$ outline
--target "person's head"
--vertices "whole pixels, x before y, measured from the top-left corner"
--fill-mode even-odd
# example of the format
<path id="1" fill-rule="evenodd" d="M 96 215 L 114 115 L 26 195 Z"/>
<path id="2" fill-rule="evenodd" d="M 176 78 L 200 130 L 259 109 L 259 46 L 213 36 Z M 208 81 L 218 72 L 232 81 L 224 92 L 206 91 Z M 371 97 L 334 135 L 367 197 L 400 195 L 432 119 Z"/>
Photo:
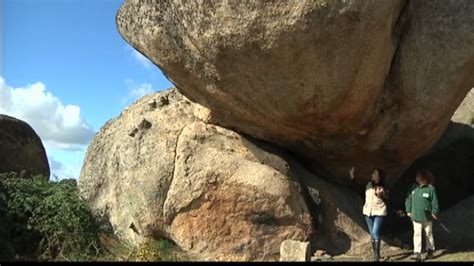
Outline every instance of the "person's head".
<path id="1" fill-rule="evenodd" d="M 417 171 L 416 178 L 416 182 L 421 185 L 425 185 L 432 184 L 434 180 L 434 177 L 432 173 L 428 170 L 424 169 L 421 169 Z"/>
<path id="2" fill-rule="evenodd" d="M 372 173 L 371 177 L 371 181 L 377 184 L 379 184 L 383 185 L 385 180 L 386 175 L 384 171 L 381 169 L 375 169 Z"/>

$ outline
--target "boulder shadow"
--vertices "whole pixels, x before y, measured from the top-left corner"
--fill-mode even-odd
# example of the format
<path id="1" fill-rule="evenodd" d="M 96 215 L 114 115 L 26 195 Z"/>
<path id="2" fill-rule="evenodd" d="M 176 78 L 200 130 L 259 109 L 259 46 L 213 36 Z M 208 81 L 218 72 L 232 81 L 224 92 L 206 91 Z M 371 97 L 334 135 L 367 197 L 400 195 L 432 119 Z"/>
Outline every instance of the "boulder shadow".
<path id="1" fill-rule="evenodd" d="M 301 163 L 298 157 L 282 148 L 264 141 L 257 140 L 247 135 L 244 135 L 246 139 L 260 149 L 280 157 L 286 161 L 288 165 L 288 169 L 287 173 L 282 173 L 289 177 L 290 181 L 299 184 L 301 194 L 305 200 L 312 218 L 313 226 L 315 229 L 315 234 L 310 238 L 312 253 L 318 249 L 324 250 L 331 255 L 352 254 L 356 255 L 363 254 L 367 254 L 367 248 L 371 246 L 369 233 L 362 212 L 363 201 L 359 193 L 354 191 L 351 187 L 329 182 L 315 174 Z M 258 157 L 261 153 L 249 144 L 248 149 Z"/>
<path id="2" fill-rule="evenodd" d="M 441 212 L 441 214 L 455 205 L 474 194 L 474 128 L 469 125 L 451 122 L 445 132 L 433 147 L 424 155 L 417 160 L 408 168 L 391 188 L 389 203 L 389 207 L 393 210 L 404 210 L 404 202 L 407 195 L 409 186 L 413 184 L 417 170 L 424 168 L 429 170 L 435 175 L 435 180 L 433 184 L 437 191 Z M 411 220 L 407 217 L 401 217 L 396 215 L 392 215 L 387 218 L 386 234 L 399 238 L 404 243 L 411 244 L 411 237 L 412 227 Z M 441 248 L 452 248 L 444 241 L 440 241 L 438 247 Z"/>

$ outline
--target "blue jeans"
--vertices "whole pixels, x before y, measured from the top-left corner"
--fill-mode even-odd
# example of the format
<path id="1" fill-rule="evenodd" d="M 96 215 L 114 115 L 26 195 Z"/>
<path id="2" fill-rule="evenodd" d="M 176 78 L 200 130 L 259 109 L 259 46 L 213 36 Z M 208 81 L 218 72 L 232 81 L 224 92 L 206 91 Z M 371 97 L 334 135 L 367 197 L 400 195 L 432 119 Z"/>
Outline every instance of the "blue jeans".
<path id="1" fill-rule="evenodd" d="M 380 240 L 380 235 L 381 227 L 383 222 L 384 216 L 365 216 L 365 219 L 369 229 L 369 233 L 370 233 L 372 239 L 376 240 Z"/>

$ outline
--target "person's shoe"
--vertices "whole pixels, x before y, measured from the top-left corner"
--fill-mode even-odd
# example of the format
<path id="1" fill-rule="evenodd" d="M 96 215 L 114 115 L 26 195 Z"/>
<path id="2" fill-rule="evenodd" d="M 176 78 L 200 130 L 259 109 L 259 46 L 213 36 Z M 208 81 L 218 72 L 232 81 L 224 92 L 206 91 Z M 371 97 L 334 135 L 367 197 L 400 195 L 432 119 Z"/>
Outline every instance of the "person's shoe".
<path id="1" fill-rule="evenodd" d="M 381 241 L 379 240 L 375 240 L 375 245 L 374 260 L 375 262 L 379 262 L 380 260 L 380 247 Z"/>
<path id="2" fill-rule="evenodd" d="M 375 258 L 376 254 L 375 256 L 376 252 L 375 241 L 374 239 L 371 239 L 372 248 L 373 254 L 373 259 L 375 262 Z"/>
<path id="3" fill-rule="evenodd" d="M 433 259 L 434 257 L 434 250 L 429 249 L 427 250 L 427 254 L 425 258 L 426 259 Z"/>
<path id="4" fill-rule="evenodd" d="M 419 253 L 414 253 L 414 254 L 410 256 L 410 259 L 414 260 L 418 262 L 421 261 L 421 254 Z"/>

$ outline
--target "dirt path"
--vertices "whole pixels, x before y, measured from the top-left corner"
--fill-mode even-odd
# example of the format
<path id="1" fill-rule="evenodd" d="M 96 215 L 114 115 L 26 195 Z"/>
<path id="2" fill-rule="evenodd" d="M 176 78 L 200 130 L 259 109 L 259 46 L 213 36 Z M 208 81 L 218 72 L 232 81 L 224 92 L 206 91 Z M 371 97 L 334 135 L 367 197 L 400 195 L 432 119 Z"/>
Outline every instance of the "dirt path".
<path id="1" fill-rule="evenodd" d="M 474 261 L 474 251 L 462 252 L 451 252 L 447 250 L 437 250 L 435 253 L 435 258 L 429 261 L 445 262 L 452 261 Z M 412 253 L 412 250 L 404 250 L 400 249 L 398 250 L 394 250 L 386 251 L 382 253 L 382 257 L 384 257 L 385 261 L 402 262 L 413 261 L 409 258 Z M 341 256 L 336 256 L 329 260 L 336 261 L 371 261 L 373 257 L 369 256 L 362 257 L 358 256 L 354 256 L 340 255 Z M 426 254 L 425 254 L 422 255 L 423 259 Z"/>

